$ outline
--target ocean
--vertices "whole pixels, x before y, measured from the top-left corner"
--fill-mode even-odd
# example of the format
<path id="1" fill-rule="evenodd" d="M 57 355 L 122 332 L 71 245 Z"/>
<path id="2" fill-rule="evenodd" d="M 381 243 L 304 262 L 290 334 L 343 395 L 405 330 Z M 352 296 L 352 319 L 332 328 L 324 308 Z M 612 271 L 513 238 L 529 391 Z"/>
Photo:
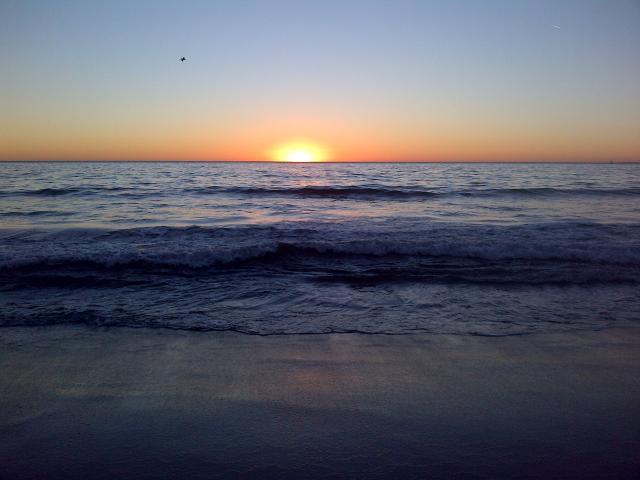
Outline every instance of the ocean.
<path id="1" fill-rule="evenodd" d="M 424 333 L 497 336 L 573 330 L 597 330 L 639 321 L 640 313 L 640 164 L 350 164 L 90 162 L 0 162 L 0 326 L 40 326 L 66 324 L 207 331 L 233 331 L 259 335 L 342 333 L 393 334 Z"/>

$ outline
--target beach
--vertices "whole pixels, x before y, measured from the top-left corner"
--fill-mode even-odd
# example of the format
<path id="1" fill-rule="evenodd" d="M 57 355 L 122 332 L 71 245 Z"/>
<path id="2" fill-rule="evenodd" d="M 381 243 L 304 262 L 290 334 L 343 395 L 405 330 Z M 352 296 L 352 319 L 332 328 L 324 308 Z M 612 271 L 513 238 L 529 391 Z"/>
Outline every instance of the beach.
<path id="1" fill-rule="evenodd" d="M 431 478 L 636 478 L 640 468 L 640 329 L 635 327 L 588 331 L 497 337 L 453 335 L 379 335 L 350 334 L 257 336 L 228 332 L 191 332 L 162 329 L 96 328 L 81 326 L 0 328 L 0 477 L 9 479 L 50 478 Z"/>
<path id="2" fill-rule="evenodd" d="M 0 480 L 640 480 L 640 54 L 640 1 L 560 1 L 226 1 L 57 2 L 0 0 L 0 54 L 3 66 L 0 125 Z"/>
<path id="3" fill-rule="evenodd" d="M 0 479 L 376 479 L 632 479 L 640 473 L 640 228 L 637 205 L 640 170 L 637 165 L 299 164 L 153 163 L 14 163 L 0 167 L 0 463 Z"/>

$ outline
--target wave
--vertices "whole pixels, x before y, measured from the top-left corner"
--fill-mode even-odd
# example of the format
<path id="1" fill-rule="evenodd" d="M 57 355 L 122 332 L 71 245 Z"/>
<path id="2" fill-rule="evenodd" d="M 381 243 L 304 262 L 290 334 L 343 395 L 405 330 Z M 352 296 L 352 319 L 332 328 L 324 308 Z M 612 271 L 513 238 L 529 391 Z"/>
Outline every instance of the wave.
<path id="1" fill-rule="evenodd" d="M 90 187 L 80 187 L 50 188 L 28 189 L 10 191 L 12 190 L 6 190 L 0 194 L 1 197 L 22 196 L 37 196 L 51 197 L 73 195 L 85 195 L 98 194 L 104 192 L 119 192 L 125 190 L 132 190 L 122 187 L 114 187 L 92 186 Z"/>
<path id="2" fill-rule="evenodd" d="M 511 197 L 515 196 L 536 197 L 579 196 L 602 196 L 633 197 L 640 196 L 640 188 L 561 188 L 539 187 L 504 188 L 484 188 L 451 190 L 443 188 L 429 188 L 417 186 L 408 187 L 377 185 L 358 186 L 354 185 L 341 186 L 321 185 L 312 185 L 297 187 L 266 187 L 218 186 L 213 185 L 201 187 L 193 187 L 175 190 L 145 189 L 139 190 L 135 188 L 92 186 L 87 187 L 45 188 L 28 190 L 6 191 L 0 193 L 1 197 L 22 196 L 40 196 L 51 197 L 73 195 L 95 195 L 115 193 L 127 197 L 152 197 L 168 195 L 234 195 L 259 197 L 263 196 L 323 198 L 415 200 L 443 197 Z"/>
<path id="3" fill-rule="evenodd" d="M 65 212 L 56 211 L 50 210 L 34 210 L 32 211 L 10 211 L 0 212 L 0 217 L 16 217 L 25 216 L 29 217 L 48 216 L 60 216 L 65 215 Z"/>
<path id="4" fill-rule="evenodd" d="M 212 194 L 231 194 L 264 196 L 262 195 L 285 196 L 320 197 L 362 197 L 369 198 L 373 197 L 388 198 L 410 198 L 429 197 L 438 196 L 437 192 L 421 189 L 411 189 L 376 186 L 322 186 L 284 187 L 219 187 L 211 186 L 206 187 L 187 189 L 186 191 L 190 193 L 209 195 Z"/>
<path id="5" fill-rule="evenodd" d="M 5 192 L 5 195 L 13 194 L 19 196 L 57 196 L 66 195 L 85 192 L 87 190 L 80 188 L 70 188 L 46 188 L 27 190 L 21 190 L 13 192 Z"/>
<path id="6" fill-rule="evenodd" d="M 505 335 L 603 327 L 615 321 L 636 321 L 640 316 L 640 225 L 607 225 L 588 223 L 552 223 L 532 225 L 468 225 L 367 219 L 348 222 L 290 222 L 264 226 L 224 227 L 155 227 L 112 230 L 88 229 L 46 230 L 0 230 L 0 294 L 4 300 L 0 315 L 0 327 L 73 324 L 101 327 L 162 328 L 203 331 L 231 331 L 260 335 L 351 333 L 391 334 L 436 333 L 479 335 Z"/>
<path id="7" fill-rule="evenodd" d="M 65 265 L 87 265 L 106 268 L 141 266 L 149 268 L 175 268 L 202 269 L 261 261 L 284 262 L 296 257 L 356 257 L 416 259 L 445 257 L 493 262 L 498 261 L 545 261 L 607 264 L 636 268 L 640 267 L 640 225 L 556 224 L 501 226 L 447 224 L 413 225 L 386 223 L 377 224 L 372 221 L 368 224 L 352 222 L 344 224 L 295 222 L 266 227 L 153 227 L 116 230 L 66 230 L 55 232 L 31 231 L 5 231 L 0 237 L 0 271 L 22 268 L 35 268 Z"/>
<path id="8" fill-rule="evenodd" d="M 572 189 L 537 187 L 527 188 L 490 188 L 450 190 L 444 189 L 428 189 L 420 187 L 370 186 L 330 186 L 277 187 L 231 187 L 213 186 L 185 189 L 187 193 L 202 195 L 216 195 L 221 194 L 267 196 L 287 196 L 345 198 L 413 199 L 456 196 L 477 197 L 525 196 L 541 196 L 539 197 L 581 195 L 594 196 L 640 196 L 640 188 L 608 189 L 596 189 L 584 188 Z"/>
<path id="9" fill-rule="evenodd" d="M 499 188 L 468 190 L 463 190 L 459 193 L 464 196 L 511 196 L 515 195 L 530 196 L 539 196 L 543 197 L 550 196 L 621 196 L 625 197 L 640 196 L 640 188 L 623 188 L 619 189 L 613 188 L 562 188 L 540 187 L 531 187 L 527 188 L 523 187 L 521 188 Z"/>

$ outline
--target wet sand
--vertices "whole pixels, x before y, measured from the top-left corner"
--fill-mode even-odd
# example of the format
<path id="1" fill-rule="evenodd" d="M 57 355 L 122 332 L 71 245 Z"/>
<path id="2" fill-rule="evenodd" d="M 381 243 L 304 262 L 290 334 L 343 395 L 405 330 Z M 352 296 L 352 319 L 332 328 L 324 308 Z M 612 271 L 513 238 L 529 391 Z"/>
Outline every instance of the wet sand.
<path id="1" fill-rule="evenodd" d="M 109 329 L 77 327 L 0 328 L 0 479 L 166 478 L 639 478 L 640 462 L 640 329 L 632 328 L 590 332 L 499 337 L 428 335 L 394 336 L 346 334 L 257 337 L 232 333 L 200 333 L 144 329 Z"/>

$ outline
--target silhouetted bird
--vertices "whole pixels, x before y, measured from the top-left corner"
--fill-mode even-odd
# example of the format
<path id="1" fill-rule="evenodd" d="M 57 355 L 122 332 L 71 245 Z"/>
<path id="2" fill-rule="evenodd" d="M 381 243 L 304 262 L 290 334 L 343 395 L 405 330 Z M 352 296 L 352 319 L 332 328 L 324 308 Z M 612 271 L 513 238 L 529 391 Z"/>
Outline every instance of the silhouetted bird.
<path id="1" fill-rule="evenodd" d="M 184 62 L 186 59 L 186 57 L 181 57 L 180 60 L 182 62 Z"/>

